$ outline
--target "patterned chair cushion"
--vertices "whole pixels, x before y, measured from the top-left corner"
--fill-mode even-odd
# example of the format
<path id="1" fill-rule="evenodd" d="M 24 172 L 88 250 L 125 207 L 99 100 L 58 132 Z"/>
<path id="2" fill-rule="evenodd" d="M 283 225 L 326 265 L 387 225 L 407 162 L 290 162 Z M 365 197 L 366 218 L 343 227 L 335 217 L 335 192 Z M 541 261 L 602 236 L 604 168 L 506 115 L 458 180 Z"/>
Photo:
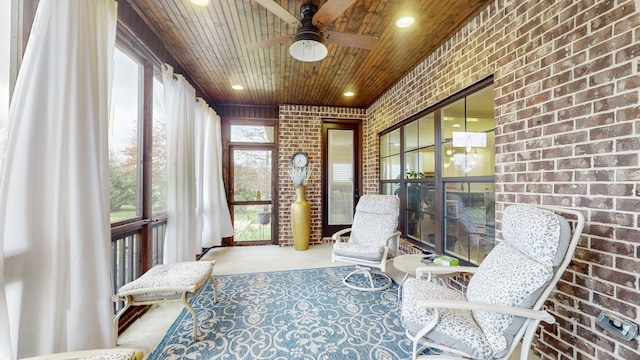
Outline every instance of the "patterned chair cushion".
<path id="1" fill-rule="evenodd" d="M 135 291 L 142 289 L 148 289 L 149 293 L 137 294 L 131 296 L 136 301 L 145 301 L 163 299 L 169 300 L 179 298 L 183 295 L 181 291 L 172 292 L 155 292 L 153 288 L 182 287 L 188 287 L 194 285 L 197 290 L 209 277 L 214 263 L 205 261 L 191 261 L 189 262 L 181 262 L 170 264 L 161 264 L 153 267 L 137 279 L 121 287 L 118 292 L 118 297 L 126 296 L 128 292 Z"/>
<path id="2" fill-rule="evenodd" d="M 562 231 L 562 218 L 549 211 L 526 205 L 513 205 L 506 208 L 503 214 L 503 234 L 504 240 L 493 249 L 482 263 L 468 284 L 466 295 L 468 300 L 472 302 L 499 304 L 531 308 L 553 275 L 553 267 L 558 249 L 561 244 L 566 247 L 569 241 L 570 231 Z M 507 352 L 514 336 L 523 323 L 524 319 L 502 314 L 479 311 L 474 311 L 473 316 L 492 346 L 494 356 L 499 356 Z M 567 253 L 565 248 L 562 253 Z"/>
<path id="3" fill-rule="evenodd" d="M 550 211 L 533 206 L 525 205 L 511 205 L 504 210 L 502 224 L 502 232 L 504 241 L 529 257 L 544 265 L 557 266 L 566 253 L 571 235 L 571 231 L 568 223 L 564 217 L 557 215 Z"/>
<path id="4" fill-rule="evenodd" d="M 333 251 L 335 255 L 348 257 L 372 261 L 379 261 L 384 253 L 385 239 L 395 231 L 398 224 L 399 200 L 396 196 L 380 195 L 366 195 L 361 197 L 356 207 L 356 211 L 352 225 L 350 237 L 348 242 L 336 242 L 333 247 Z"/>
<path id="5" fill-rule="evenodd" d="M 360 244 L 348 242 L 336 242 L 333 246 L 333 252 L 335 255 L 342 256 L 370 261 L 379 261 L 383 255 L 384 251 L 384 246 L 373 246 L 364 244 Z"/>
<path id="6" fill-rule="evenodd" d="M 440 309 L 440 317 L 438 323 L 432 331 L 425 336 L 431 341 L 459 349 L 478 359 L 490 359 L 492 354 L 491 345 L 474 319 L 471 311 L 466 310 Z M 401 318 L 403 325 L 411 334 L 415 334 L 427 324 L 434 317 L 434 311 L 428 309 L 424 311 L 417 310 L 415 304 L 421 300 L 465 300 L 464 294 L 430 281 L 409 278 L 402 284 Z"/>

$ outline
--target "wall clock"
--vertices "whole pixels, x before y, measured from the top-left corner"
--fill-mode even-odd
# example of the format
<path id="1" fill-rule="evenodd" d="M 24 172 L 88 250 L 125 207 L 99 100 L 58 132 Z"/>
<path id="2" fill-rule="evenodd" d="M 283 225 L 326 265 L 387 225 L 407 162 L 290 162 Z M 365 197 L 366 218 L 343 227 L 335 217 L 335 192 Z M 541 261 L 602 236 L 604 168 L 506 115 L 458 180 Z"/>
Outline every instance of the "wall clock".
<path id="1" fill-rule="evenodd" d="M 308 165 L 308 157 L 306 153 L 301 152 L 297 152 L 295 153 L 294 153 L 291 159 L 291 161 L 294 167 L 300 168 L 305 167 Z"/>

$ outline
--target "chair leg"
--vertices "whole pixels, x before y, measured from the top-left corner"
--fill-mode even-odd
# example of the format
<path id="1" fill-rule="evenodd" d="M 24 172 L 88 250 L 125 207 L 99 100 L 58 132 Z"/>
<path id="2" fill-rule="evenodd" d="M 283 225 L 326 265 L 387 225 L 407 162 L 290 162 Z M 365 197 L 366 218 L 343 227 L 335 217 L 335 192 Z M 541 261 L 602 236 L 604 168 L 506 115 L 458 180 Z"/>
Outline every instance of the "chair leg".
<path id="1" fill-rule="evenodd" d="M 218 300 L 217 287 L 217 282 L 215 278 L 211 274 L 210 279 L 211 281 L 213 286 L 214 294 L 214 302 L 216 302 L 216 304 Z"/>
<path id="2" fill-rule="evenodd" d="M 185 290 L 182 295 L 182 299 L 184 304 L 187 309 L 191 314 L 193 318 L 193 336 L 194 342 L 197 341 L 197 329 L 198 325 L 197 314 L 189 302 L 187 298 L 187 293 Z"/>
<path id="3" fill-rule="evenodd" d="M 116 347 L 118 343 L 119 327 L 119 319 L 130 306 L 130 302 L 129 301 L 130 297 L 128 296 L 127 296 L 124 301 L 125 301 L 124 307 L 116 314 L 114 318 L 112 323 L 113 329 L 113 336 Z"/>
<path id="4" fill-rule="evenodd" d="M 345 285 L 353 289 L 364 291 L 379 291 L 387 289 L 392 286 L 392 279 L 386 274 L 382 272 L 373 270 L 367 267 L 363 266 L 356 265 L 356 269 L 350 273 L 345 276 L 342 281 Z M 357 274 L 361 274 L 368 278 L 370 283 L 370 287 L 365 287 L 357 286 L 352 284 L 347 281 L 351 276 Z M 386 278 L 386 282 L 384 286 L 375 287 L 372 274 L 376 274 Z"/>

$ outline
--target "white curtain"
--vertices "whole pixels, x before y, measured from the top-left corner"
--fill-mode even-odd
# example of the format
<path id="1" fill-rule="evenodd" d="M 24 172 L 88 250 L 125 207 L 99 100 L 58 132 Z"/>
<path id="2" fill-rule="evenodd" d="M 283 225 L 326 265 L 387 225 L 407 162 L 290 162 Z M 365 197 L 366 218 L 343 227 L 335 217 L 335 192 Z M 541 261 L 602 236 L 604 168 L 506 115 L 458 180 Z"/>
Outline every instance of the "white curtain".
<path id="1" fill-rule="evenodd" d="M 164 263 L 170 263 L 195 260 L 195 256 L 197 252 L 196 235 L 196 202 L 195 141 L 194 128 L 195 114 L 195 90 L 182 75 L 174 74 L 171 66 L 164 64 L 162 69 L 165 95 L 167 138 L 167 177 L 168 189 L 167 208 L 168 218 L 164 249 Z"/>
<path id="2" fill-rule="evenodd" d="M 203 210 L 204 199 L 203 196 L 204 177 L 203 169 L 205 160 L 204 155 L 205 136 L 204 129 L 208 113 L 208 104 L 202 99 L 198 98 L 196 102 L 195 109 L 194 138 L 195 136 L 195 162 L 196 184 L 196 235 L 195 233 L 196 246 L 199 251 L 204 247 L 203 240 L 203 227 L 204 223 Z"/>
<path id="3" fill-rule="evenodd" d="M 115 0 L 40 0 L 9 110 L 6 157 L 0 169 L 0 242 L 3 246 L 4 276 L 9 323 L 0 322 L 0 339 L 6 339 L 9 330 L 12 345 L 1 344 L 0 357 L 7 358 L 23 357 L 50 353 L 112 346 L 111 320 L 112 316 L 111 288 L 108 153 L 107 132 L 117 13 Z"/>
<path id="4" fill-rule="evenodd" d="M 1 167 L 3 163 L 4 153 L 6 138 L 6 121 L 8 114 L 9 92 L 9 81 L 11 29 L 11 0 L 0 0 L 0 8 L 6 9 L 0 13 L 0 180 L 2 171 Z M 2 254 L 3 244 L 2 246 L 3 237 L 0 235 L 0 359 L 10 359 L 12 353 L 12 349 L 9 328 L 9 320 L 4 285 L 3 257 Z"/>
<path id="5" fill-rule="evenodd" d="M 204 153 L 203 184 L 203 247 L 219 246 L 222 242 L 222 238 L 233 236 L 233 228 L 225 193 L 222 172 L 222 151 L 221 128 L 220 118 L 213 109 L 208 108 L 206 120 L 203 133 L 205 137 L 204 142 Z"/>

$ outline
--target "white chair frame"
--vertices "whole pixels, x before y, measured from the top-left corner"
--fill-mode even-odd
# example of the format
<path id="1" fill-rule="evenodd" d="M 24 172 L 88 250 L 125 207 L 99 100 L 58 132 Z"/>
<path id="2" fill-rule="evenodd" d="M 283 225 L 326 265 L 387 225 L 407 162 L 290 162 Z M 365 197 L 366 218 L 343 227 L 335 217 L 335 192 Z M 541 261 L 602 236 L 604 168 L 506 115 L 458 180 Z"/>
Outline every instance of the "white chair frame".
<path id="1" fill-rule="evenodd" d="M 387 259 L 391 243 L 395 245 L 392 250 L 393 254 L 397 254 L 401 232 L 397 231 L 387 237 L 382 256 L 380 261 L 370 261 L 337 255 L 332 252 L 332 262 L 341 261 L 351 263 L 356 265 L 356 269 L 352 272 L 343 277 L 342 282 L 347 286 L 354 289 L 364 291 L 378 291 L 387 289 L 392 285 L 393 281 L 386 273 L 387 263 L 392 260 Z M 356 274 L 362 274 L 367 277 L 370 283 L 370 287 L 359 287 L 347 282 L 348 278 Z M 343 239 L 344 235 L 351 232 L 351 228 L 346 228 L 335 233 L 331 236 L 334 242 L 340 242 L 347 239 Z M 388 280 L 383 286 L 375 287 L 372 274 L 377 274 L 384 277 Z"/>
<path id="2" fill-rule="evenodd" d="M 505 356 L 498 358 L 502 360 L 507 360 L 517 347 L 521 339 L 522 345 L 519 359 L 526 360 L 537 328 L 541 321 L 551 324 L 555 323 L 555 318 L 542 308 L 547 299 L 571 261 L 584 227 L 585 222 L 584 215 L 580 212 L 575 210 L 552 206 L 534 205 L 540 208 L 549 210 L 562 215 L 571 215 L 576 219 L 573 225 L 572 234 L 564 259 L 556 269 L 552 278 L 531 309 L 509 306 L 446 300 L 448 301 L 427 300 L 418 302 L 416 306 L 422 309 L 432 309 L 435 313 L 433 320 L 413 336 L 406 330 L 406 334 L 413 343 L 413 352 L 412 359 L 469 359 L 467 354 L 441 344 L 428 341 L 424 336 L 436 326 L 438 318 L 438 310 L 444 308 L 453 309 L 480 310 L 500 313 L 525 318 L 525 321 L 516 334 L 512 343 Z M 466 266 L 448 267 L 431 266 L 417 269 L 416 274 L 417 278 L 424 276 L 436 276 L 441 277 L 451 274 L 452 276 L 462 273 L 468 273 L 472 275 L 479 268 Z M 434 348 L 445 351 L 441 354 L 425 355 L 417 355 L 427 348 Z"/>

